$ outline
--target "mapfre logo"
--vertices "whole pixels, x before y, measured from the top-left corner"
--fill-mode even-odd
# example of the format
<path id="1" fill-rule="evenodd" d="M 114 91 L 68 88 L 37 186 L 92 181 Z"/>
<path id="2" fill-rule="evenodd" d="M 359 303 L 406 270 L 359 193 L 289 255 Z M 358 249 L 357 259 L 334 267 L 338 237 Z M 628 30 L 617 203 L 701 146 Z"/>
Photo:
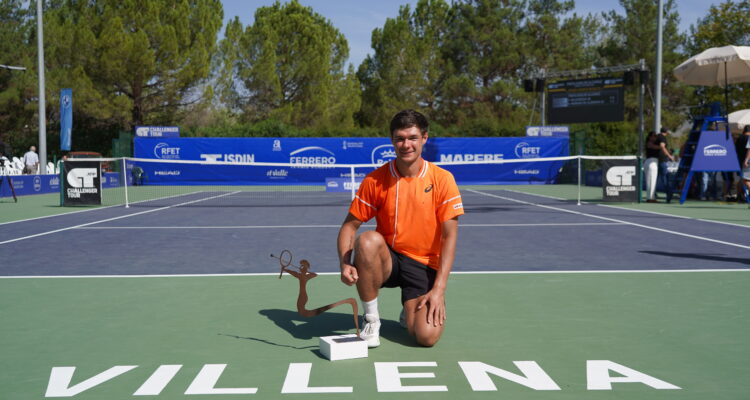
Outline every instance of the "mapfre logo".
<path id="1" fill-rule="evenodd" d="M 160 142 L 154 148 L 154 154 L 156 158 L 163 159 L 180 159 L 180 147 L 170 147 L 168 143 Z"/>
<path id="2" fill-rule="evenodd" d="M 98 172 L 97 168 L 75 168 L 68 172 L 67 177 L 67 181 L 70 186 L 74 188 L 94 188 L 94 180 L 98 177 Z"/>
<path id="3" fill-rule="evenodd" d="M 541 148 L 533 146 L 526 142 L 521 142 L 515 146 L 515 153 L 518 158 L 536 158 L 540 157 Z"/>
<path id="4" fill-rule="evenodd" d="M 374 148 L 371 154 L 371 158 L 372 164 L 376 164 L 381 165 L 386 163 L 396 158 L 395 150 L 392 144 L 384 144 L 386 145 L 381 145 Z"/>
<path id="5" fill-rule="evenodd" d="M 636 166 L 615 166 L 608 169 L 606 173 L 606 177 L 607 181 L 610 185 L 617 186 L 629 186 L 633 185 L 633 179 L 636 174 Z"/>
<path id="6" fill-rule="evenodd" d="M 711 145 L 704 147 L 703 151 L 703 155 L 707 157 L 723 157 L 727 155 L 728 153 L 726 148 L 718 144 L 713 144 L 715 145 Z"/>

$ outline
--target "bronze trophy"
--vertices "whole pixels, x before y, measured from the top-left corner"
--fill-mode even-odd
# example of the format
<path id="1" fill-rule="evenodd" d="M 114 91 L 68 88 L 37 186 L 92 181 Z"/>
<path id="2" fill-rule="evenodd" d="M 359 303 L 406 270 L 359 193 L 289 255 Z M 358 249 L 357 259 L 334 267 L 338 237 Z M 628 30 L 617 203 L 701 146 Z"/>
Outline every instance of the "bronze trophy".
<path id="1" fill-rule="evenodd" d="M 359 338 L 358 310 L 357 301 L 353 298 L 349 298 L 311 310 L 305 309 L 308 301 L 307 286 L 308 281 L 316 277 L 316 273 L 310 271 L 310 263 L 306 260 L 300 260 L 299 266 L 292 265 L 292 253 L 288 250 L 283 250 L 279 256 L 271 255 L 271 257 L 279 259 L 280 269 L 279 280 L 285 271 L 299 280 L 299 292 L 297 300 L 297 309 L 299 314 L 304 317 L 315 317 L 326 311 L 343 304 L 350 304 L 353 312 L 353 319 L 357 335 L 347 335 L 320 337 L 320 343 L 321 353 L 332 361 L 336 360 L 367 357 L 367 347 L 366 342 Z"/>

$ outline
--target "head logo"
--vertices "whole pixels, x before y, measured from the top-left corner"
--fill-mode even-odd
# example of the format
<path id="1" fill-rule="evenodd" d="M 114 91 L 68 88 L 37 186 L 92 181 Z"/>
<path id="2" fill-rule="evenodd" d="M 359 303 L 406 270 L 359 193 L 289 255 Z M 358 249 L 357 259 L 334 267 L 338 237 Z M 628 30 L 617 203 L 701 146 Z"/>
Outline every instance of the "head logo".
<path id="1" fill-rule="evenodd" d="M 633 178 L 636 174 L 636 166 L 615 166 L 608 169 L 606 173 L 606 179 L 609 184 L 615 186 L 629 186 L 633 185 Z"/>
<path id="2" fill-rule="evenodd" d="M 718 144 L 713 144 L 715 145 L 710 145 L 705 147 L 703 150 L 703 155 L 707 157 L 723 157 L 727 155 L 728 153 L 726 148 Z"/>
<path id="3" fill-rule="evenodd" d="M 515 147 L 515 155 L 519 158 L 536 158 L 540 157 L 540 152 L 541 148 L 539 147 L 530 146 L 528 142 L 520 142 Z"/>
<path id="4" fill-rule="evenodd" d="M 316 146 L 310 146 L 298 149 L 290 153 L 290 163 L 303 164 L 335 164 L 336 162 L 335 153 L 322 147 Z M 300 155 L 301 153 L 305 153 L 304 155 Z"/>
<path id="5" fill-rule="evenodd" d="M 156 158 L 163 159 L 180 159 L 180 147 L 170 147 L 168 143 L 160 142 L 154 148 L 154 154 Z"/>
<path id="6" fill-rule="evenodd" d="M 98 175 L 97 168 L 75 168 L 68 172 L 67 177 L 67 181 L 70 186 L 74 188 L 94 188 L 94 180 Z"/>
<path id="7" fill-rule="evenodd" d="M 395 150 L 392 144 L 386 144 L 384 145 L 380 145 L 373 149 L 371 156 L 372 164 L 376 164 L 381 165 L 386 163 L 396 158 Z"/>

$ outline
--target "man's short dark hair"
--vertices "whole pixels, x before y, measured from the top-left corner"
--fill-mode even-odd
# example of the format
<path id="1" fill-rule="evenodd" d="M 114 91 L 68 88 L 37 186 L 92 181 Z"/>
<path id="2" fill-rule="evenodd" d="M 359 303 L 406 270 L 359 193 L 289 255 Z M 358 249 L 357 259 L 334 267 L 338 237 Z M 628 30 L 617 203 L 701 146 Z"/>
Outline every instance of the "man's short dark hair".
<path id="1" fill-rule="evenodd" d="M 408 109 L 398 112 L 392 119 L 390 125 L 390 135 L 393 136 L 393 133 L 397 130 L 407 129 L 416 126 L 420 131 L 423 136 L 428 131 L 429 123 L 424 115 L 412 109 Z"/>
<path id="2" fill-rule="evenodd" d="M 668 135 L 669 131 L 667 130 L 668 129 L 663 127 L 660 129 L 660 133 L 667 133 Z"/>

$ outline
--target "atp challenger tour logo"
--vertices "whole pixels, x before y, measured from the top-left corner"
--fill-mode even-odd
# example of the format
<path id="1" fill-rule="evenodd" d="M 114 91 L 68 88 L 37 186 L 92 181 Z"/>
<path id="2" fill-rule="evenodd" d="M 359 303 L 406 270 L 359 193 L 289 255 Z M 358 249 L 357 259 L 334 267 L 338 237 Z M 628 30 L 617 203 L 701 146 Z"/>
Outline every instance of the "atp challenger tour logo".
<path id="1" fill-rule="evenodd" d="M 94 194 L 98 193 L 98 188 L 95 184 L 95 180 L 98 175 L 98 168 L 74 168 L 68 172 L 66 178 L 67 182 L 70 186 L 67 190 L 67 194 L 69 198 L 80 198 L 82 194 Z"/>
<path id="2" fill-rule="evenodd" d="M 170 385 L 177 386 L 171 382 L 180 372 L 183 365 L 160 365 L 154 370 L 150 367 L 134 365 L 116 365 L 92 376 L 79 374 L 75 378 L 77 366 L 52 366 L 45 394 L 45 398 L 73 397 L 102 385 L 115 386 L 129 391 L 135 389 L 132 396 L 158 396 Z M 323 382 L 311 382 L 313 363 L 289 363 L 286 375 L 273 382 L 252 382 L 252 372 L 230 368 L 232 376 L 250 377 L 245 387 L 216 387 L 222 375 L 227 368 L 228 364 L 205 364 L 186 388 L 178 388 L 186 395 L 267 394 L 270 388 L 281 387 L 281 394 L 353 393 L 356 387 L 348 386 L 346 377 Z M 562 391 L 561 387 L 536 361 L 513 361 L 514 368 L 507 370 L 479 361 L 461 361 L 451 367 L 451 376 L 463 375 L 472 391 L 500 391 L 507 381 L 538 391 Z M 376 362 L 369 366 L 360 364 L 361 374 L 373 376 L 378 393 L 433 392 L 448 392 L 448 386 L 441 384 L 433 370 L 439 365 L 433 361 L 420 362 Z M 623 384 L 636 384 L 644 390 L 680 390 L 678 386 L 610 360 L 587 360 L 585 364 L 586 389 L 590 391 L 608 391 L 627 388 L 634 389 Z M 109 382 L 135 369 L 146 369 L 152 372 L 139 387 Z M 123 397 L 128 396 L 130 392 L 116 394 Z M 257 368 L 268 369 L 269 365 L 262 365 Z M 571 387 L 570 382 L 565 382 L 564 387 Z M 333 365 L 326 362 L 322 368 Z M 187 366 L 190 370 L 196 366 Z M 177 379 L 182 383 L 186 379 Z M 81 368 L 90 371 L 89 367 Z"/>

